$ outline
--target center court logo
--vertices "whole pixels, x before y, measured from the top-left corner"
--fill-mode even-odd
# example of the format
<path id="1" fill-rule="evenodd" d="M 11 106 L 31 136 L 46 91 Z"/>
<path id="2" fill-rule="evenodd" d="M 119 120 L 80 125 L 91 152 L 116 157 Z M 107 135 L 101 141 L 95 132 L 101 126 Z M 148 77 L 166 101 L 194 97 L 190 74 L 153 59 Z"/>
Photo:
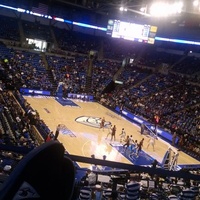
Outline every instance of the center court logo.
<path id="1" fill-rule="evenodd" d="M 98 117 L 85 116 L 81 116 L 77 118 L 76 117 L 75 121 L 82 124 L 93 127 L 98 128 L 100 127 L 100 125 L 102 118 Z M 104 123 L 104 128 L 109 128 L 111 124 L 111 122 L 107 121 Z"/>

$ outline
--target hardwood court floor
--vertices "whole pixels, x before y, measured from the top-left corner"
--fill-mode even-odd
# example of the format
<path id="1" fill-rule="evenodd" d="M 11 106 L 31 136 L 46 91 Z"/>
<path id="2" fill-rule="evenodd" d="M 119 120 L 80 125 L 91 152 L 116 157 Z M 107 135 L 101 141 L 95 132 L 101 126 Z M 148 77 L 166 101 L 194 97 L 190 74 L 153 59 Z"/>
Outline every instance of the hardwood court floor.
<path id="1" fill-rule="evenodd" d="M 83 156 L 87 157 L 91 157 L 92 154 L 94 154 L 96 158 L 102 159 L 102 155 L 106 155 L 108 160 L 131 164 L 132 163 L 114 148 L 110 144 L 110 135 L 109 139 L 105 139 L 108 132 L 107 128 L 104 131 L 97 128 L 80 123 L 79 123 L 74 120 L 81 116 L 96 117 L 105 117 L 105 120 L 110 122 L 117 127 L 116 136 L 117 143 L 119 140 L 119 134 L 121 133 L 121 129 L 124 128 L 127 135 L 132 135 L 134 140 L 140 140 L 145 137 L 143 150 L 156 159 L 160 162 L 162 161 L 163 157 L 170 145 L 162 140 L 156 140 L 155 151 L 152 150 L 151 145 L 148 149 L 146 148 L 147 144 L 148 138 L 140 135 L 140 128 L 134 124 L 99 104 L 94 102 L 82 102 L 78 100 L 72 100 L 80 107 L 63 106 L 59 103 L 52 97 L 41 97 L 43 98 L 36 97 L 24 96 L 25 99 L 31 104 L 32 108 L 39 112 L 40 117 L 54 133 L 58 124 L 64 124 L 67 128 L 76 137 L 71 137 L 70 134 L 59 134 L 58 140 L 63 144 L 66 149 L 70 154 Z M 200 164 L 200 162 L 184 153 L 180 151 L 179 153 L 178 164 Z M 83 163 L 78 163 L 80 167 L 89 167 L 90 165 Z M 91 118 L 91 122 L 95 120 L 95 118 Z"/>

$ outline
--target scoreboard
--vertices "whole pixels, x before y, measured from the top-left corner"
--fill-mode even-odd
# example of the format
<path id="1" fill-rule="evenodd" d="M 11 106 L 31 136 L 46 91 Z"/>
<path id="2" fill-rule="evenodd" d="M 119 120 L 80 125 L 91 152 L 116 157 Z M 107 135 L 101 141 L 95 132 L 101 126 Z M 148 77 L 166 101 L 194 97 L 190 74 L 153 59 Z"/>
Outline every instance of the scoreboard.
<path id="1" fill-rule="evenodd" d="M 107 34 L 114 38 L 121 38 L 127 40 L 134 41 L 151 44 L 154 44 L 157 31 L 157 27 L 155 26 L 148 25 L 144 24 L 139 24 L 127 22 L 125 22 L 118 20 L 112 20 L 112 19 L 108 21 L 107 30 Z"/>

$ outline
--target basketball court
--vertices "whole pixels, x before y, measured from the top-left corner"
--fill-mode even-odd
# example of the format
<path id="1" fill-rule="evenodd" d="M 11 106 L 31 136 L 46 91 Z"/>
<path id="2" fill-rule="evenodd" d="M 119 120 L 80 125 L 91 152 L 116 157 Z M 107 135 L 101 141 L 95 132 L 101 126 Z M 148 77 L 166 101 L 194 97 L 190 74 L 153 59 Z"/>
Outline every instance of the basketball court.
<path id="1" fill-rule="evenodd" d="M 155 147 L 155 152 L 151 146 L 147 149 L 148 137 L 140 134 L 140 127 L 108 109 L 96 102 L 84 102 L 80 100 L 65 99 L 45 96 L 38 96 L 34 97 L 30 96 L 24 96 L 28 103 L 30 103 L 31 107 L 39 112 L 40 118 L 44 121 L 51 131 L 55 132 L 58 124 L 61 124 L 61 130 L 58 139 L 64 146 L 67 152 L 73 155 L 77 155 L 89 157 L 94 154 L 97 159 L 103 159 L 104 154 L 107 160 L 131 164 L 147 165 L 155 159 L 161 163 L 166 152 L 171 145 L 160 139 L 156 140 Z M 144 136 L 144 145 L 142 151 L 138 157 L 129 157 L 129 153 L 122 150 L 122 144 L 120 144 L 120 134 L 123 127 L 126 131 L 126 135 L 132 135 L 133 139 L 140 141 Z M 185 165 L 200 164 L 200 162 L 181 151 L 179 151 L 178 164 Z M 116 133 L 116 141 L 110 141 L 111 137 L 110 134 L 106 140 L 109 124 L 116 125 L 117 130 Z M 104 116 L 106 121 L 104 130 L 99 128 L 99 123 Z M 80 167 L 88 168 L 91 165 L 84 163 L 78 163 Z"/>

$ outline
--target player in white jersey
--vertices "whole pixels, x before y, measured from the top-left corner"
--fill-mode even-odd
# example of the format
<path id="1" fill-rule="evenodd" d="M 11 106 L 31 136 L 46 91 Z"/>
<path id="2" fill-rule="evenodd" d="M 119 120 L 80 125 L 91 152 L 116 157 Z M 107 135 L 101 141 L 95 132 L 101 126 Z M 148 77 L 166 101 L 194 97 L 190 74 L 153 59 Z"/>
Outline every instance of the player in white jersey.
<path id="1" fill-rule="evenodd" d="M 123 127 L 120 135 L 119 134 L 120 138 L 120 142 L 121 144 L 123 140 L 124 142 L 126 135 L 126 133 Z"/>
<path id="2" fill-rule="evenodd" d="M 155 138 L 154 137 L 150 137 L 149 142 L 148 140 L 147 150 L 150 144 L 153 148 L 153 152 L 154 150 L 155 142 Z"/>

